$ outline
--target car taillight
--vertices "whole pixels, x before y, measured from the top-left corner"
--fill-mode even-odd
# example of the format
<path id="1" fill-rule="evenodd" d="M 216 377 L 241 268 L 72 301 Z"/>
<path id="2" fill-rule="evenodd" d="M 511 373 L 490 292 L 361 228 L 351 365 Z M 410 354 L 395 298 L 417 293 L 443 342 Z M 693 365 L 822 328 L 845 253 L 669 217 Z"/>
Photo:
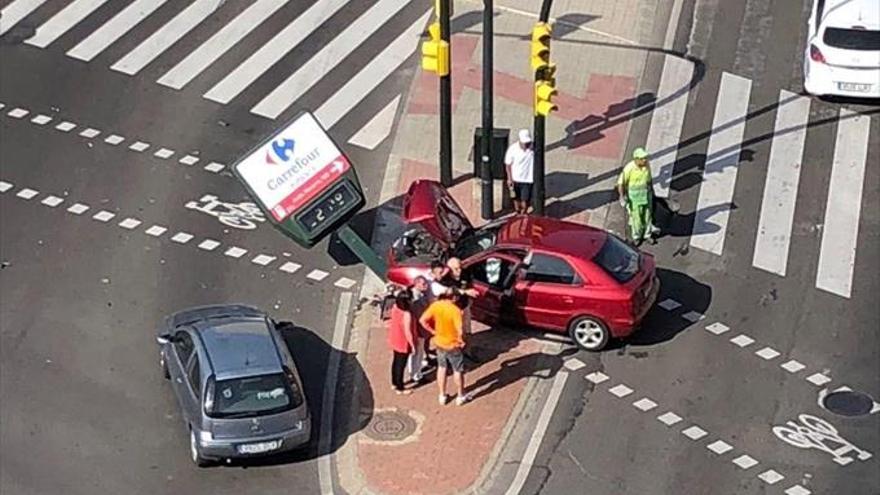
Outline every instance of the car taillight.
<path id="1" fill-rule="evenodd" d="M 291 369 L 286 366 L 283 366 L 283 370 L 286 377 L 288 381 L 292 394 L 291 401 L 296 408 L 298 406 L 302 403 L 303 399 L 302 391 L 300 389 L 299 384 L 296 378 Z"/>
<path id="2" fill-rule="evenodd" d="M 810 44 L 810 57 L 813 61 L 821 63 L 826 63 L 826 59 L 817 46 Z"/>
<path id="3" fill-rule="evenodd" d="M 214 397 L 215 381 L 212 375 L 207 381 L 206 388 L 205 387 L 204 407 L 205 413 L 209 415 L 213 412 L 214 402 Z"/>

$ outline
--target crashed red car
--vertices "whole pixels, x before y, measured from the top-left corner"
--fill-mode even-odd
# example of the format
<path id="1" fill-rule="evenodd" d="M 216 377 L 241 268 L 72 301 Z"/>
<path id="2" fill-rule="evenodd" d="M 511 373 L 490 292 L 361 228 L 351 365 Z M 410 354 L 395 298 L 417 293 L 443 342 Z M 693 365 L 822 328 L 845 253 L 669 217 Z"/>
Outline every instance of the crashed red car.
<path id="1" fill-rule="evenodd" d="M 417 276 L 428 274 L 430 261 L 455 256 L 461 259 L 465 273 L 471 276 L 479 293 L 472 306 L 473 318 L 488 325 L 529 326 L 566 333 L 584 350 L 599 351 L 612 339 L 631 335 L 656 300 L 660 284 L 655 272 L 655 261 L 651 255 L 637 251 L 612 234 L 589 226 L 538 216 L 514 216 L 475 229 L 460 207 L 438 182 L 420 179 L 410 186 L 403 203 L 403 217 L 407 227 L 390 248 L 388 278 L 394 284 L 410 285 Z"/>

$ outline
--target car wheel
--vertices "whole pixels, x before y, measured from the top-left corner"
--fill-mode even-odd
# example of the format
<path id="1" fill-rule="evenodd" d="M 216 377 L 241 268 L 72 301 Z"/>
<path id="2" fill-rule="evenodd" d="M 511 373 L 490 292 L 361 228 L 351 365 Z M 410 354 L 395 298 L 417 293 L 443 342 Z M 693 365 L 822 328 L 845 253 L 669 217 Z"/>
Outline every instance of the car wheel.
<path id="1" fill-rule="evenodd" d="M 210 461 L 202 457 L 199 448 L 198 443 L 195 432 L 190 428 L 190 444 L 191 458 L 194 463 L 199 467 L 206 467 L 210 465 Z"/>
<path id="2" fill-rule="evenodd" d="M 166 380 L 170 380 L 170 373 L 168 369 L 167 362 L 165 358 L 164 352 L 160 352 L 160 365 L 162 369 L 163 376 Z"/>
<path id="3" fill-rule="evenodd" d="M 589 351 L 600 351 L 608 344 L 610 337 L 609 331 L 606 325 L 599 319 L 589 316 L 581 316 L 573 320 L 569 326 L 569 335 L 576 344 L 583 349 Z"/>

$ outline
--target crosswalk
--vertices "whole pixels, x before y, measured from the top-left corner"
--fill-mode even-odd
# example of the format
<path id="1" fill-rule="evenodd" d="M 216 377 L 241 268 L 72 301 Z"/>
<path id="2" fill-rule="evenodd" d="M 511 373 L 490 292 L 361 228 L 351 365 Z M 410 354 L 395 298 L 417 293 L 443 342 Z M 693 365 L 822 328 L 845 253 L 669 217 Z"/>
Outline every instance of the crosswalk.
<path id="1" fill-rule="evenodd" d="M 752 196 L 736 187 L 744 143 L 749 143 L 749 105 L 752 98 L 752 80 L 725 71 L 720 78 L 694 213 L 689 246 L 717 256 L 725 256 L 725 240 L 730 240 L 729 224 L 736 213 L 736 201 L 761 201 L 752 243 L 751 263 L 753 267 L 783 277 L 788 273 L 791 259 L 802 246 L 792 246 L 797 201 L 804 193 L 802 170 L 808 131 L 811 127 L 811 107 L 816 104 L 808 97 L 782 89 L 775 103 L 775 119 L 769 155 L 748 165 L 761 168 L 764 174 L 763 192 Z M 817 229 L 821 236 L 815 269 L 815 287 L 844 298 L 852 297 L 861 214 L 865 207 L 863 195 L 872 118 L 841 106 L 837 111 L 835 132 L 828 131 L 828 141 L 833 147 L 833 158 L 825 166 L 831 177 L 821 184 L 825 191 L 825 208 L 810 217 L 823 219 Z M 693 72 L 690 62 L 671 56 L 666 56 L 657 95 L 658 107 L 653 113 L 646 143 L 652 153 L 651 166 L 655 181 L 655 195 L 668 198 L 673 180 L 687 111 L 688 91 Z M 809 177 L 813 182 L 827 178 Z"/>
<path id="2" fill-rule="evenodd" d="M 67 57 L 89 63 L 109 59 L 110 70 L 133 77 L 143 75 L 152 66 L 171 67 L 154 82 L 174 90 L 183 91 L 210 68 L 214 81 L 199 80 L 208 88 L 201 97 L 226 106 L 241 98 L 256 102 L 249 112 L 271 119 L 290 116 L 288 112 L 304 94 L 318 85 L 338 87 L 337 92 L 325 100 L 316 112 L 325 127 L 332 127 L 378 87 L 413 54 L 428 20 L 430 4 L 424 4 L 424 15 L 416 17 L 404 10 L 418 3 L 414 0 L 377 0 L 367 7 L 353 0 L 317 0 L 296 15 L 288 13 L 300 9 L 301 3 L 291 0 L 130 0 L 72 0 L 65 2 L 48 2 L 44 0 L 13 0 L 0 10 L 0 36 L 20 24 L 38 25 L 25 44 L 36 49 L 51 49 L 64 38 Z M 310 44 L 300 62 L 283 65 L 282 60 L 296 49 L 302 52 L 310 37 L 320 32 L 325 38 L 328 31 L 334 34 L 327 42 Z M 266 29 L 277 32 L 239 60 L 241 50 L 232 50 L 252 37 L 266 36 Z M 190 37 L 208 22 L 219 23 L 218 19 L 230 19 L 200 43 L 192 43 Z M 359 68 L 355 74 L 342 80 L 326 77 L 331 70 L 342 64 Z M 263 78 L 274 79 L 283 81 L 261 94 L 253 94 L 257 82 Z M 82 27 L 90 17 L 107 20 L 84 34 Z M 359 14 L 353 21 L 344 23 L 333 22 L 347 11 Z M 376 53 L 355 52 L 366 44 Z M 113 47 L 133 45 L 125 54 Z M 192 45 L 192 50 L 182 54 L 179 47 Z M 169 18 L 159 25 L 150 18 Z M 220 75 L 218 67 L 229 69 Z"/>

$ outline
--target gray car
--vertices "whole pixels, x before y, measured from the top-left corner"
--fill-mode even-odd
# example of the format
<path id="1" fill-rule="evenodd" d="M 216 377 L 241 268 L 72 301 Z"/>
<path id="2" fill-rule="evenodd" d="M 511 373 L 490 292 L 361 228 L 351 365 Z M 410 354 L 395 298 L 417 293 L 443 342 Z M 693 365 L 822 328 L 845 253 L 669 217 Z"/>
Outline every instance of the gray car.
<path id="1" fill-rule="evenodd" d="M 256 308 L 240 305 L 215 305 L 184 310 L 169 316 L 157 339 L 160 346 L 160 363 L 179 403 L 190 438 L 191 458 L 197 465 L 204 466 L 219 461 L 275 454 L 304 446 L 309 442 L 311 430 L 310 416 L 297 368 L 273 320 Z"/>

